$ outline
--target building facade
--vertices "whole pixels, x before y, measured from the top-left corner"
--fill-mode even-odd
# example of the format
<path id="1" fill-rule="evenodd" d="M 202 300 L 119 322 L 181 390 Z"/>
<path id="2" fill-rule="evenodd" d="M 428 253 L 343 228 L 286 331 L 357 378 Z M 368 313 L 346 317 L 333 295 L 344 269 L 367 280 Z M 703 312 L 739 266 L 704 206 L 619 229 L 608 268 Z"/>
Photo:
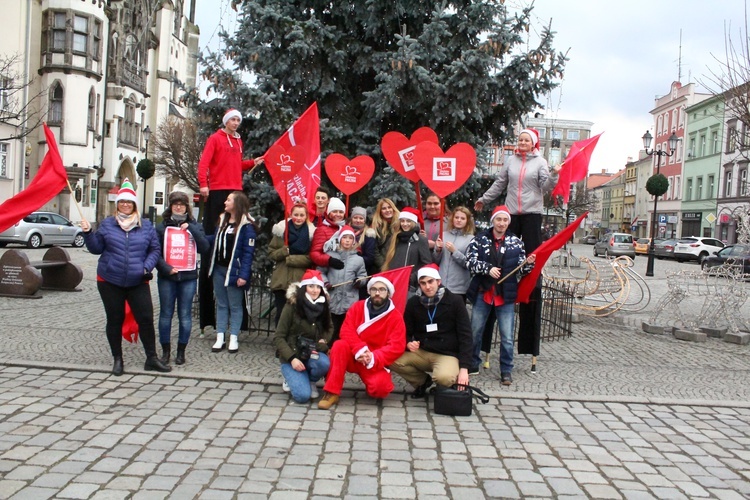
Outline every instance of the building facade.
<path id="1" fill-rule="evenodd" d="M 11 3 L 21 5 L 13 13 L 23 31 L 28 38 L 20 41 L 18 34 L 5 32 L 0 37 L 5 53 L 23 52 L 26 77 L 29 81 L 29 95 L 40 95 L 30 106 L 39 108 L 56 138 L 72 190 L 65 190 L 43 208 L 57 212 L 74 220 L 84 217 L 91 221 L 100 220 L 113 212 L 116 193 L 123 179 L 127 177 L 137 186 L 140 211 L 145 214 L 152 205 L 160 213 L 168 192 L 173 186 L 172 180 L 157 176 L 144 183 L 136 173 L 136 165 L 148 155 L 143 132 L 146 127 L 155 132 L 161 120 L 171 114 L 184 116 L 188 113 L 179 102 L 179 82 L 195 85 L 199 31 L 193 21 L 195 0 L 29 0 Z M 33 178 L 46 151 L 43 130 L 39 127 L 17 144 L 11 145 L 10 167 L 6 172 L 8 183 L 0 182 L 3 197 L 11 197 L 24 188 Z"/>
<path id="2" fill-rule="evenodd" d="M 736 243 L 738 239 L 737 233 L 739 218 L 739 209 L 750 205 L 750 187 L 748 183 L 748 165 L 750 161 L 750 124 L 743 123 L 731 110 L 736 107 L 732 104 L 726 106 L 726 112 L 724 116 L 722 150 L 716 186 L 717 216 L 715 237 L 728 244 Z M 730 100 L 735 97 L 727 96 Z"/>

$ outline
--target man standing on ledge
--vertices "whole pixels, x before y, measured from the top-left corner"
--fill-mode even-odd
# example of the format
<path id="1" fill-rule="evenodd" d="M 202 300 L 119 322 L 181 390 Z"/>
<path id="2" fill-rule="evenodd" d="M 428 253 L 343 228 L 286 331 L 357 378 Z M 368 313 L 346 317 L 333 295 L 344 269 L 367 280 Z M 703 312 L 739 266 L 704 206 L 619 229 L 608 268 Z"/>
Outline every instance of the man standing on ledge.
<path id="1" fill-rule="evenodd" d="M 340 339 L 334 343 L 329 354 L 331 364 L 324 387 L 325 393 L 317 407 L 326 410 L 338 402 L 342 390 L 346 372 L 358 374 L 364 383 L 369 397 L 381 399 L 386 398 L 394 388 L 390 372 L 387 368 L 403 353 L 406 340 L 403 317 L 390 300 L 394 293 L 394 285 L 383 276 L 373 276 L 368 283 L 367 290 L 370 295 L 368 299 L 358 301 L 348 310 L 340 332 Z"/>
<path id="2" fill-rule="evenodd" d="M 243 172 L 263 163 L 263 156 L 254 159 L 243 160 L 243 143 L 237 131 L 242 121 L 242 114 L 237 109 L 228 109 L 223 118 L 224 128 L 217 131 L 208 138 L 198 165 L 198 178 L 202 199 L 206 201 L 203 217 L 203 228 L 206 235 L 214 235 L 219 216 L 224 212 L 224 202 L 233 191 L 243 191 L 242 179 Z M 215 315 L 212 283 L 208 276 L 208 264 L 201 266 L 199 287 L 200 307 L 200 330 L 209 325 L 215 325 Z M 208 263 L 211 252 L 207 252 L 206 259 L 201 262 Z"/>
<path id="3" fill-rule="evenodd" d="M 463 299 L 442 286 L 438 265 L 430 264 L 419 269 L 418 274 L 419 292 L 407 302 L 404 314 L 404 318 L 408 340 L 405 351 L 390 367 L 416 389 L 411 395 L 413 399 L 424 397 L 427 390 L 434 382 L 441 386 L 449 387 L 457 383 L 463 385 L 469 385 L 469 372 L 472 362 L 473 343 L 469 317 Z"/>

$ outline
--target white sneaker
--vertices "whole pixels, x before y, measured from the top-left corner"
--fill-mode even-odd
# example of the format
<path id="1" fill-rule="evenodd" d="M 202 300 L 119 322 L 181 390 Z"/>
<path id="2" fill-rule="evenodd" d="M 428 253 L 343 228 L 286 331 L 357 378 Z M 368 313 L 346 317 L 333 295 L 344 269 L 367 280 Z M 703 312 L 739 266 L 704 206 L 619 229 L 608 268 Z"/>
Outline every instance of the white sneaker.
<path id="1" fill-rule="evenodd" d="M 223 350 L 225 346 L 225 334 L 223 333 L 217 333 L 216 341 L 214 345 L 212 347 L 212 352 L 215 352 L 213 353 L 219 352 Z"/>
<path id="2" fill-rule="evenodd" d="M 290 392 L 290 389 L 286 381 L 284 380 L 282 384 L 282 390 L 285 392 Z"/>
<path id="3" fill-rule="evenodd" d="M 228 351 L 230 353 L 237 353 L 239 348 L 238 337 L 237 335 L 230 335 Z"/>
<path id="4" fill-rule="evenodd" d="M 317 399 L 319 396 L 319 392 L 315 382 L 310 381 L 311 395 L 311 399 Z"/>

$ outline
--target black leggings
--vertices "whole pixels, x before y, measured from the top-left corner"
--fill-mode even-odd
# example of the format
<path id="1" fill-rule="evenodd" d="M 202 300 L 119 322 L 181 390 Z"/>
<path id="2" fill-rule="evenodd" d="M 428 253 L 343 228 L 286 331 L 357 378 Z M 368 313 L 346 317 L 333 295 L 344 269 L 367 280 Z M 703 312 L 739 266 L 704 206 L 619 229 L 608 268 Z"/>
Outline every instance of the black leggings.
<path id="1" fill-rule="evenodd" d="M 122 356 L 122 328 L 125 317 L 125 302 L 127 299 L 139 329 L 139 336 L 147 357 L 156 357 L 153 311 L 150 289 L 148 283 L 142 283 L 132 287 L 122 287 L 98 280 L 97 285 L 104 307 L 107 319 L 106 324 L 106 334 L 113 357 Z"/>

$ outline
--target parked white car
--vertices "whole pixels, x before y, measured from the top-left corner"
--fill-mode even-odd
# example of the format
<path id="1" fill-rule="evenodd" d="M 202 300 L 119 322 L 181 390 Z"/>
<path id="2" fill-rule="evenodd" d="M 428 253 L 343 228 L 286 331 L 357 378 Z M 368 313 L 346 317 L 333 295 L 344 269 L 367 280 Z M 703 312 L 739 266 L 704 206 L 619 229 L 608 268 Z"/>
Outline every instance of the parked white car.
<path id="1" fill-rule="evenodd" d="M 33 212 L 0 234 L 0 248 L 12 243 L 22 244 L 32 248 L 37 248 L 48 245 L 71 245 L 77 247 L 82 247 L 84 243 L 83 233 L 81 228 L 59 214 L 48 212 Z"/>
<path id="2" fill-rule="evenodd" d="M 721 241 L 714 238 L 706 237 L 687 237 L 679 240 L 675 246 L 674 251 L 674 258 L 680 262 L 688 260 L 694 260 L 702 263 L 708 257 L 715 254 L 725 246 Z"/>

